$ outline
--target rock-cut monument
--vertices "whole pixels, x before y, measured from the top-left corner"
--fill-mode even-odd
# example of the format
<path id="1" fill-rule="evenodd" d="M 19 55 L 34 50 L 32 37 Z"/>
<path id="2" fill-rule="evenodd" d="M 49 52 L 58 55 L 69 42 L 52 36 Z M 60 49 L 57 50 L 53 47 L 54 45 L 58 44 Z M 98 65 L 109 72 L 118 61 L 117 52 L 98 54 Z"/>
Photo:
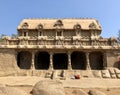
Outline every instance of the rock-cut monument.
<path id="1" fill-rule="evenodd" d="M 18 35 L 17 37 L 12 38 L 8 36 L 4 36 L 2 37 L 2 41 L 0 45 L 0 76 L 33 76 L 50 77 L 51 75 L 55 77 L 59 78 L 59 76 L 65 76 L 69 78 L 71 75 L 76 73 L 80 75 L 82 77 L 92 77 L 113 78 L 120 78 L 120 46 L 117 40 L 118 39 L 114 37 L 108 38 L 103 38 L 101 35 L 102 30 L 101 26 L 97 20 L 96 19 L 72 18 L 74 19 L 67 18 L 65 18 L 60 19 L 23 19 L 19 26 L 17 27 Z"/>

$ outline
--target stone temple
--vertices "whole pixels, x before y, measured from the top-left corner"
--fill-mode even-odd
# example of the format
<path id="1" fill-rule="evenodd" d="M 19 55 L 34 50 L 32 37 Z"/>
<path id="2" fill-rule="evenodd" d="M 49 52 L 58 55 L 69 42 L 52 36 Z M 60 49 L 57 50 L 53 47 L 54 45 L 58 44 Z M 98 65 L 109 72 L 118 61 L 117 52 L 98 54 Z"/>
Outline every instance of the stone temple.
<path id="1" fill-rule="evenodd" d="M 2 41 L 0 47 L 0 76 L 34 76 L 49 77 L 54 75 L 54 76 L 58 77 L 62 74 L 66 74 L 68 78 L 74 74 L 76 73 L 81 75 L 81 77 L 101 77 L 120 78 L 120 46 L 116 38 L 114 37 L 109 38 L 105 38 L 101 37 L 102 28 L 101 27 L 99 23 L 96 19 L 73 18 L 73 19 L 68 18 L 62 19 L 24 19 L 17 28 L 18 34 L 18 36 L 14 38 L 11 38 L 7 36 L 2 36 Z"/>

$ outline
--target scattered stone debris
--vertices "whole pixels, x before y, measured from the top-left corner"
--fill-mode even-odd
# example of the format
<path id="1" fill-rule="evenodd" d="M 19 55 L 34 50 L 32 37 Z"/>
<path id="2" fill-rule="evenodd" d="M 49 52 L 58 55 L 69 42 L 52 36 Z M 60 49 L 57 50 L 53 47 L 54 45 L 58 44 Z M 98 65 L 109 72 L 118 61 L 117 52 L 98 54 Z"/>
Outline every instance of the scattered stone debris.
<path id="1" fill-rule="evenodd" d="M 109 71 L 107 70 L 102 70 L 101 74 L 102 72 L 102 77 L 105 78 L 110 78 L 111 77 Z"/>
<path id="2" fill-rule="evenodd" d="M 117 78 L 119 78 L 120 80 L 120 70 L 119 69 L 115 69 L 115 71 Z"/>
<path id="3" fill-rule="evenodd" d="M 116 76 L 115 72 L 113 68 L 110 68 L 109 70 L 111 77 L 112 78 L 116 78 Z"/>
<path id="4" fill-rule="evenodd" d="M 45 76 L 45 78 L 51 78 L 52 74 L 52 72 L 47 72 Z"/>
<path id="5" fill-rule="evenodd" d="M 107 95 L 102 92 L 98 90 L 89 90 L 88 94 L 91 95 Z"/>

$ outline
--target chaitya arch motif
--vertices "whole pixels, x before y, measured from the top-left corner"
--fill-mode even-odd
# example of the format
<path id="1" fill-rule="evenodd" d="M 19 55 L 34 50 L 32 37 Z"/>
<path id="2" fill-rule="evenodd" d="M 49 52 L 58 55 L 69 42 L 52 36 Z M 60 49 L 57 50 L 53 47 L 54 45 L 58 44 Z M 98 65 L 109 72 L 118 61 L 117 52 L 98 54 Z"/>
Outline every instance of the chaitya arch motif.
<path id="1" fill-rule="evenodd" d="M 26 22 L 24 23 L 23 23 L 22 27 L 23 29 L 27 29 L 29 26 L 27 22 Z"/>
<path id="2" fill-rule="evenodd" d="M 91 24 L 90 22 L 89 28 L 92 29 L 96 29 L 96 25 L 93 21 Z"/>

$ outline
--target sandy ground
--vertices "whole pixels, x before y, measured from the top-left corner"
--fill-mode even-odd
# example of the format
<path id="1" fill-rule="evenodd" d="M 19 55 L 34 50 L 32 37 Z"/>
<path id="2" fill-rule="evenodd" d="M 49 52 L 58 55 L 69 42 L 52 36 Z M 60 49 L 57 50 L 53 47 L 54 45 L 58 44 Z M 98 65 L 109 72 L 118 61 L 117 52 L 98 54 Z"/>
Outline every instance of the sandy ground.
<path id="1" fill-rule="evenodd" d="M 88 93 L 90 91 L 88 90 L 95 89 L 96 89 L 103 92 L 107 95 L 120 95 L 120 88 L 109 88 L 111 89 L 105 88 L 85 88 L 83 89 L 82 87 L 82 91 L 83 90 Z M 66 95 L 74 95 L 76 94 L 72 94 L 72 91 L 75 89 L 79 89 L 81 88 L 65 88 Z"/>
<path id="2" fill-rule="evenodd" d="M 64 88 L 65 90 L 65 94 L 68 95 L 75 95 L 75 94 L 71 92 L 74 90 L 81 89 L 85 91 L 87 93 L 90 91 L 88 90 L 95 89 L 96 89 L 103 92 L 107 95 L 120 95 L 120 88 L 73 88 L 69 87 L 71 88 Z M 31 86 L 25 86 L 27 87 L 23 86 L 19 87 L 17 85 L 17 88 L 21 89 L 28 93 L 28 95 L 32 95 L 29 93 L 31 92 L 33 87 Z"/>
<path id="3" fill-rule="evenodd" d="M 96 78 L 98 79 L 92 78 L 85 78 L 87 79 L 73 80 L 69 79 L 65 80 L 60 80 L 63 84 L 65 91 L 66 95 L 75 95 L 75 94 L 71 92 L 76 89 L 81 89 L 88 93 L 88 91 L 92 89 L 96 89 L 101 91 L 105 93 L 107 95 L 120 95 L 120 79 L 100 79 Z M 45 79 L 38 77 L 0 77 L 0 84 L 4 84 L 11 87 L 16 87 L 25 91 L 29 94 L 27 95 L 31 95 L 30 92 L 31 92 L 33 87 L 37 82 L 41 80 L 45 80 L 46 81 L 51 79 L 47 79 L 43 78 Z"/>

